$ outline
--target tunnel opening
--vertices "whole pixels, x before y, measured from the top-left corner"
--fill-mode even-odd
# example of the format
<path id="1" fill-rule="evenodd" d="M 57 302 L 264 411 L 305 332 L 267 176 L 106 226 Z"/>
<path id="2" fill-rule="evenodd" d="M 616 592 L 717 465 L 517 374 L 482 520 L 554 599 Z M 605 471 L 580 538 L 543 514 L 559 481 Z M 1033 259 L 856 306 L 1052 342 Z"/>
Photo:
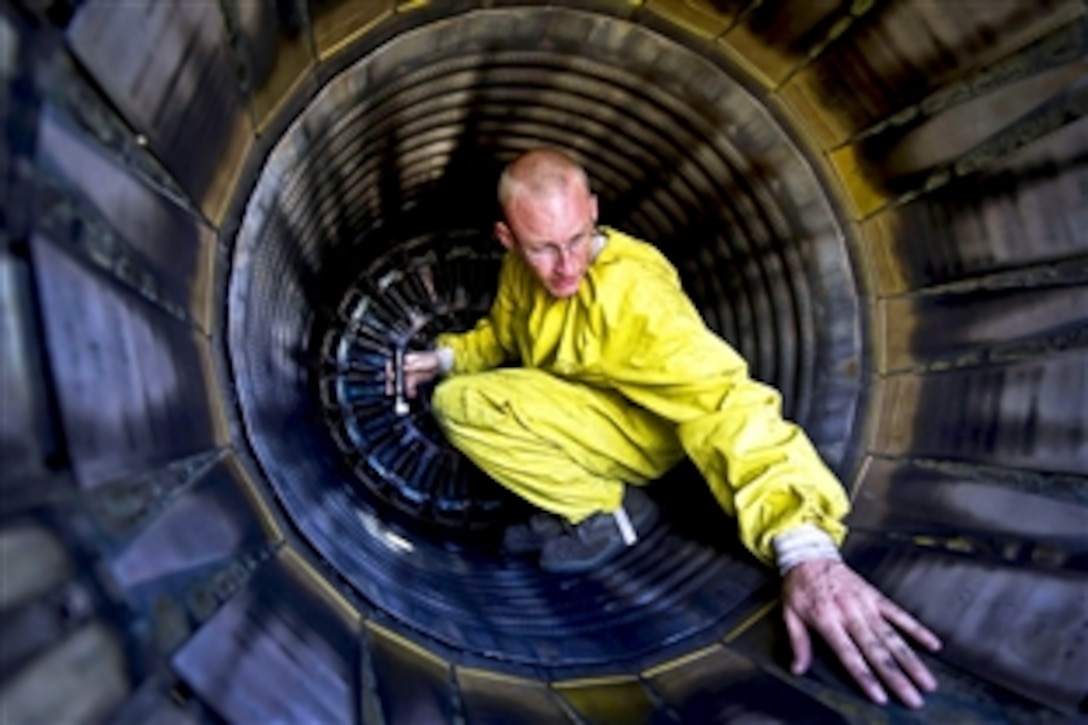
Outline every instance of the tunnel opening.
<path id="1" fill-rule="evenodd" d="M 717 508 L 689 465 L 649 487 L 676 520 L 598 576 L 572 582 L 539 573 L 533 563 L 499 555 L 499 528 L 527 512 L 443 441 L 423 400 L 397 417 L 384 386 L 384 368 L 396 348 L 428 349 L 445 324 L 465 329 L 487 310 L 497 279 L 498 243 L 492 236 L 498 170 L 520 150 L 547 144 L 569 149 L 585 163 L 600 199 L 603 222 L 651 240 L 673 260 L 710 325 L 745 351 L 756 375 L 783 390 L 787 414 L 810 426 L 827 459 L 849 475 L 852 420 L 861 382 L 844 371 L 864 368 L 852 264 L 843 230 L 813 167 L 773 114 L 735 78 L 735 70 L 709 61 L 666 36 L 585 12 L 544 8 L 476 11 L 402 34 L 343 69 L 301 112 L 270 152 L 240 219 L 227 288 L 228 353 L 250 445 L 302 532 L 351 585 L 410 630 L 500 665 L 607 674 L 667 657 L 677 645 L 716 639 L 740 611 L 767 595 L 767 580 L 738 549 L 726 514 L 691 516 L 691 509 Z M 292 471 L 293 462 L 314 455 L 320 437 L 323 452 L 342 463 L 301 477 Z M 819 412 L 833 406 L 842 416 L 821 427 Z M 396 579 L 420 583 L 388 594 Z"/>

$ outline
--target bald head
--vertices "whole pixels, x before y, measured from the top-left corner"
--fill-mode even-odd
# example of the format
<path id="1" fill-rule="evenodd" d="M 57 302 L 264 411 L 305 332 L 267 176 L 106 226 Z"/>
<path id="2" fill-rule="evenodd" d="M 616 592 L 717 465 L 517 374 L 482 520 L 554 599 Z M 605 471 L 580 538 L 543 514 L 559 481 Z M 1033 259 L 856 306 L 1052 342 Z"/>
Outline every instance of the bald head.
<path id="1" fill-rule="evenodd" d="M 581 166 L 564 153 L 553 149 L 537 149 L 523 154 L 506 167 L 500 180 L 498 194 L 504 220 L 495 223 L 495 235 L 504 247 L 520 255 L 529 268 L 550 294 L 557 298 L 570 297 L 577 292 L 593 256 L 593 239 L 597 216 L 597 198 L 590 192 L 586 173 Z"/>
<path id="2" fill-rule="evenodd" d="M 589 194 L 589 182 L 585 170 L 567 154 L 555 149 L 541 148 L 526 152 L 509 164 L 501 175 L 498 188 L 498 200 L 505 214 L 509 215 L 509 209 L 513 200 L 541 200 L 557 194 L 564 195 L 574 192 Z"/>

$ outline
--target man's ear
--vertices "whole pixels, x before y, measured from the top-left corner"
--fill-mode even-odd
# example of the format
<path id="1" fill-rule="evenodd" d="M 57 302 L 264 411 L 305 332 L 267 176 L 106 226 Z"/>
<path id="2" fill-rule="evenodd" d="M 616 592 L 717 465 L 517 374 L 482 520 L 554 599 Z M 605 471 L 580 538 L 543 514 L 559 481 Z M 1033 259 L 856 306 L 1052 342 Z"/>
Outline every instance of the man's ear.
<path id="1" fill-rule="evenodd" d="M 513 234 L 507 225 L 504 222 L 500 221 L 495 223 L 494 228 L 494 234 L 501 244 L 508 250 L 513 249 L 515 241 Z"/>

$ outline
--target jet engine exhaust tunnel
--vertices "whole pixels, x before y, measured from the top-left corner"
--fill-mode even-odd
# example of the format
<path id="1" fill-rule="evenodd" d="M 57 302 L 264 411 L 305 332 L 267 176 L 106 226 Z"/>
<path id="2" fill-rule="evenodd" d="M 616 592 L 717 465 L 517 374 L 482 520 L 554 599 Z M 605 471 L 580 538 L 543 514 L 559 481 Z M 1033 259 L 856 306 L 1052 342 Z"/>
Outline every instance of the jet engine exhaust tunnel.
<path id="1" fill-rule="evenodd" d="M 3 495 L 0 499 L 0 722 L 656 722 L 1063 722 L 1088 706 L 1088 8 L 1082 0 L 929 3 L 917 1 L 567 0 L 560 2 L 318 0 L 124 3 L 21 1 L 0 11 L 5 196 L 0 257 Z M 782 390 L 785 413 L 804 427 L 855 500 L 846 559 L 944 638 L 945 650 L 926 659 L 942 684 L 921 712 L 869 704 L 826 654 L 805 677 L 791 675 L 775 577 L 745 552 L 693 467 L 682 465 L 647 489 L 666 513 L 649 538 L 594 574 L 560 578 L 498 551 L 497 532 L 525 510 L 444 443 L 422 395 L 399 417 L 384 392 L 383 367 L 396 349 L 424 349 L 439 331 L 470 326 L 489 306 L 501 249 L 492 237 L 497 173 L 518 152 L 541 144 L 565 147 L 588 167 L 604 222 L 654 243 L 673 261 L 706 322 L 746 356 L 754 376 Z"/>

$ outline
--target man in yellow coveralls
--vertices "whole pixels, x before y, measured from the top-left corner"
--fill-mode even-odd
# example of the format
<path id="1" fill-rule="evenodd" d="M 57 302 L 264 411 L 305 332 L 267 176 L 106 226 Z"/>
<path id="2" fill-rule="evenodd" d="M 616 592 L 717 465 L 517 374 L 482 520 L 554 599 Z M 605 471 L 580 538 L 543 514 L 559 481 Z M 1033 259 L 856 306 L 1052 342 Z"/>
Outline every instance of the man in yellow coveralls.
<path id="1" fill-rule="evenodd" d="M 802 674 L 812 661 L 809 627 L 820 633 L 872 701 L 886 703 L 885 685 L 911 708 L 923 705 L 922 692 L 936 689 L 936 679 L 899 634 L 897 627 L 931 651 L 940 648 L 939 638 L 840 561 L 839 549 L 849 504 L 841 484 L 825 466 L 801 428 L 781 418 L 778 392 L 749 378 L 745 361 L 708 328 L 683 291 L 676 271 L 655 247 L 597 224 L 598 206 L 584 169 L 560 150 L 538 149 L 523 154 L 504 170 L 498 188 L 503 217 L 494 230 L 505 249 L 496 297 L 489 314 L 467 333 L 439 335 L 435 350 L 407 354 L 404 363 L 406 390 L 413 397 L 419 385 L 443 374 L 431 406 L 448 439 L 492 478 L 541 509 L 538 515 L 505 531 L 503 546 L 514 553 L 537 553 L 542 568 L 559 573 L 583 572 L 603 564 L 634 543 L 654 522 L 658 508 L 638 487 L 662 475 L 686 455 L 696 464 L 724 510 L 736 518 L 741 542 L 758 557 L 782 573 L 784 616 L 794 654 L 792 672 Z"/>

